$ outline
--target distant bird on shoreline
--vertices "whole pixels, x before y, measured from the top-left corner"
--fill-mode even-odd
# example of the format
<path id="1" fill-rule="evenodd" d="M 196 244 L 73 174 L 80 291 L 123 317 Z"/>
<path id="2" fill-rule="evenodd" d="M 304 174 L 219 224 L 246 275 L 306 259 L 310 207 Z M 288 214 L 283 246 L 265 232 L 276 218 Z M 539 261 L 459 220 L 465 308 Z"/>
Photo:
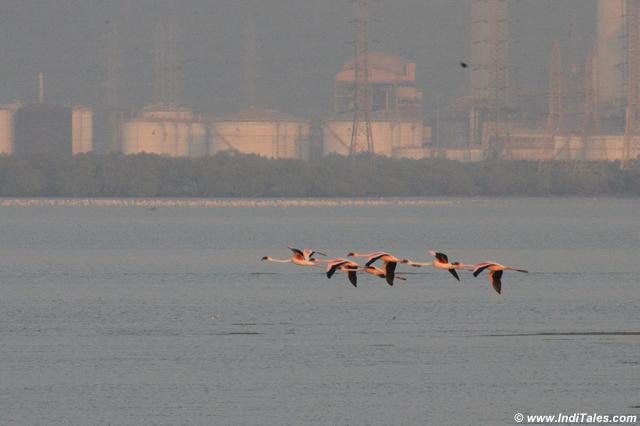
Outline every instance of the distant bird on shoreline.
<path id="1" fill-rule="evenodd" d="M 474 266 L 473 273 L 474 277 L 476 277 L 480 274 L 487 269 L 490 271 L 488 275 L 489 280 L 495 290 L 499 294 L 501 294 L 501 289 L 502 285 L 501 280 L 503 273 L 503 271 L 514 271 L 524 273 L 528 273 L 528 270 L 518 269 L 491 262 L 482 262 Z"/>

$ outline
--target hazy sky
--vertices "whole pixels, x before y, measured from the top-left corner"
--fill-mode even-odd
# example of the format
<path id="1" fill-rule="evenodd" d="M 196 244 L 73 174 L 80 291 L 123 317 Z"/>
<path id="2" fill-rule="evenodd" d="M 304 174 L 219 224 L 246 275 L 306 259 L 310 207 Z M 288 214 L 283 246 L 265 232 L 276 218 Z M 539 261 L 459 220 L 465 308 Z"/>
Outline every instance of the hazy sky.
<path id="1" fill-rule="evenodd" d="M 199 109 L 223 114 L 241 107 L 244 54 L 246 50 L 247 9 L 253 8 L 256 22 L 258 96 L 263 103 L 299 115 L 314 116 L 330 110 L 334 75 L 352 54 L 354 4 L 349 0 L 180 0 L 175 8 L 172 0 L 0 0 L 0 103 L 17 100 L 32 101 L 36 98 L 36 75 L 40 69 L 46 73 L 48 99 L 57 102 L 83 104 L 98 108 L 104 101 L 106 35 L 110 22 L 117 22 L 121 31 L 122 101 L 127 106 L 141 106 L 153 101 L 154 57 L 153 29 L 160 18 L 175 13 L 184 35 L 183 67 L 185 103 Z M 437 95 L 447 99 L 466 94 L 464 72 L 457 64 L 467 56 L 467 0 L 380 0 L 373 3 L 375 49 L 393 52 L 417 62 L 420 88 L 425 92 L 425 103 L 429 106 Z M 566 41 L 572 14 L 577 25 L 576 55 L 583 63 L 586 50 L 595 35 L 596 0 L 510 0 L 513 30 L 512 45 L 512 71 L 516 85 L 535 90 L 545 91 L 552 39 L 559 38 Z M 123 19 L 123 10 L 129 9 L 128 19 Z"/>

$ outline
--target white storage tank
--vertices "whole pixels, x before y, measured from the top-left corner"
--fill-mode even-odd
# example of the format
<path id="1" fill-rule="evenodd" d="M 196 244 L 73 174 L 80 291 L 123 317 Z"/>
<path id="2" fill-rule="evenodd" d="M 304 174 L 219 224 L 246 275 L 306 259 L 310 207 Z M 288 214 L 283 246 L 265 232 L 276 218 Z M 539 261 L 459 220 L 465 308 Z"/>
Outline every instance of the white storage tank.
<path id="1" fill-rule="evenodd" d="M 424 126 L 422 120 L 376 120 L 371 122 L 374 150 L 375 154 L 383 156 L 402 156 L 403 150 L 412 149 L 412 157 L 416 156 L 415 150 L 421 150 L 423 146 L 423 139 Z M 333 153 L 341 155 L 349 155 L 352 132 L 352 121 L 333 120 L 325 122 L 323 129 L 323 154 L 327 155 Z"/>
<path id="2" fill-rule="evenodd" d="M 138 118 L 123 124 L 122 151 L 125 155 L 145 153 L 177 157 L 197 157 L 209 155 L 209 132 L 204 120 L 195 117 L 190 109 L 165 106 L 152 106 L 143 110 Z"/>
<path id="3" fill-rule="evenodd" d="M 92 152 L 93 134 L 93 112 L 91 109 L 83 107 L 77 107 L 72 109 L 72 154 L 74 155 Z"/>
<path id="4" fill-rule="evenodd" d="M 93 136 L 93 110 L 83 107 L 71 107 L 42 103 L 23 106 L 16 110 L 14 117 L 13 136 L 13 152 L 19 155 L 25 154 L 29 155 L 33 154 L 60 155 L 66 156 L 90 152 L 92 148 Z"/>
<path id="5" fill-rule="evenodd" d="M 14 151 L 14 116 L 16 111 L 21 106 L 17 105 L 7 105 L 5 106 L 0 106 L 0 155 L 11 155 Z"/>
<path id="6" fill-rule="evenodd" d="M 212 126 L 212 153 L 231 151 L 247 154 L 254 154 L 272 158 L 283 158 L 309 160 L 309 148 L 310 124 L 308 120 L 299 119 L 287 114 L 271 109 L 265 109 L 249 108 L 238 113 L 222 119 L 215 120 Z"/>

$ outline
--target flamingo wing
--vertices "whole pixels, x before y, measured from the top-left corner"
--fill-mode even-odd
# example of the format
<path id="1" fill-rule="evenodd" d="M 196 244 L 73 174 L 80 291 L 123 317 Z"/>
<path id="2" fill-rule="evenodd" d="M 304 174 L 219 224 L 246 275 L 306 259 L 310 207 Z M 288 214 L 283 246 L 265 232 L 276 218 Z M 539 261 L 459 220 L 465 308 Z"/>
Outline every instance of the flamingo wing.
<path id="1" fill-rule="evenodd" d="M 384 256 L 388 254 L 386 253 L 380 252 L 374 254 L 370 257 L 365 265 L 366 267 L 370 266 L 378 260 Z"/>
<path id="2" fill-rule="evenodd" d="M 303 251 L 303 255 L 306 260 L 308 260 L 312 258 L 315 254 L 319 255 L 327 257 L 325 256 L 327 255 L 323 253 L 318 251 L 314 251 L 309 249 L 304 249 Z"/>
<path id="3" fill-rule="evenodd" d="M 460 281 L 460 279 L 455 269 L 448 269 L 448 270 L 454 277 L 458 281 Z"/>
<path id="4" fill-rule="evenodd" d="M 293 255 L 296 259 L 301 260 L 306 260 L 304 252 L 299 249 L 288 247 L 293 253 Z"/>
<path id="5" fill-rule="evenodd" d="M 444 263 L 449 263 L 448 258 L 448 257 L 446 254 L 439 252 L 432 251 L 431 253 L 439 262 Z"/>
<path id="6" fill-rule="evenodd" d="M 357 287 L 357 274 L 356 270 L 349 270 L 347 274 L 348 274 L 348 278 L 351 284 L 355 287 Z"/>
<path id="7" fill-rule="evenodd" d="M 503 274 L 503 273 L 502 269 L 497 271 L 491 271 L 489 274 L 489 279 L 493 287 L 498 294 L 501 294 L 501 285 L 502 287 L 501 278 Z"/>
<path id="8" fill-rule="evenodd" d="M 338 269 L 339 268 L 346 263 L 348 262 L 343 260 L 342 261 L 338 261 L 330 263 L 327 266 L 327 270 L 326 274 L 329 279 L 333 276 Z"/>
<path id="9" fill-rule="evenodd" d="M 495 265 L 491 263 L 482 263 L 475 265 L 473 273 L 474 277 L 476 277 L 486 269 L 493 265 Z"/>
<path id="10" fill-rule="evenodd" d="M 395 272 L 397 266 L 397 262 L 386 262 L 384 266 L 385 278 L 386 282 L 391 286 L 394 284 Z"/>

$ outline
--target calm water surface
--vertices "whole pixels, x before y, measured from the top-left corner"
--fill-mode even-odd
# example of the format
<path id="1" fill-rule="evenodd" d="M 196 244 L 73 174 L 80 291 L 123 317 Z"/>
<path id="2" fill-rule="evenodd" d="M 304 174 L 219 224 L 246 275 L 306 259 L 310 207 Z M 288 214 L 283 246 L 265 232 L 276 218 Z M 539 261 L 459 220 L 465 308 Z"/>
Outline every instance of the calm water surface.
<path id="1" fill-rule="evenodd" d="M 640 199 L 440 199 L 432 205 L 295 208 L 165 207 L 150 211 L 143 207 L 58 206 L 0 207 L 0 425 L 509 425 L 515 412 L 543 414 L 562 412 L 639 413 L 640 393 Z M 356 290 L 340 275 L 329 281 L 318 271 L 259 262 L 260 256 L 288 257 L 287 245 L 308 246 L 342 257 L 349 251 L 388 250 L 403 257 L 426 261 L 429 249 L 439 249 L 462 261 L 498 260 L 531 270 L 532 274 L 505 273 L 502 297 L 492 292 L 486 278 L 465 274 L 458 284 L 445 271 L 412 270 L 408 280 L 390 289 L 382 280 L 364 277 Z"/>

